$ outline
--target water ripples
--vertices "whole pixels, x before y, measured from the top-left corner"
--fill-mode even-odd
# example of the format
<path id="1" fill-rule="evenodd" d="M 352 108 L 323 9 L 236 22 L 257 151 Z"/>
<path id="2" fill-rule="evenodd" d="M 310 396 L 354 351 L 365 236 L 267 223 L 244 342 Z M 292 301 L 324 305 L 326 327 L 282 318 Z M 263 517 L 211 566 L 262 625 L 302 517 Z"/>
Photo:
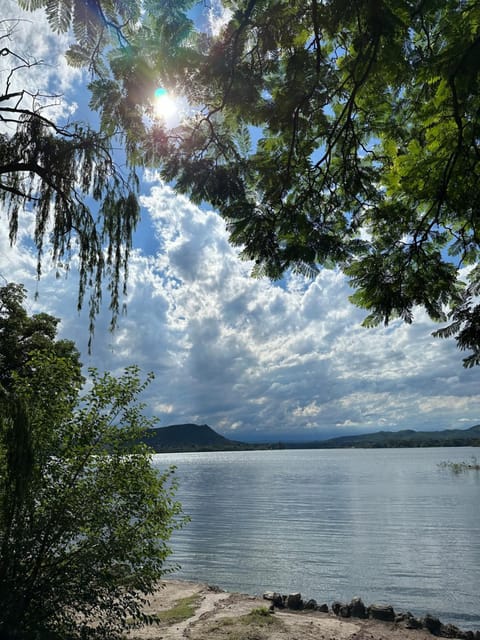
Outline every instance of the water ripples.
<path id="1" fill-rule="evenodd" d="M 429 612 L 465 628 L 480 628 L 479 602 L 480 584 L 480 476 L 473 473 L 456 476 L 437 466 L 443 460 L 464 460 L 472 457 L 472 449 L 391 449 L 385 450 L 283 451 L 180 454 L 166 454 L 155 457 L 160 469 L 175 463 L 180 486 L 178 497 L 192 520 L 186 528 L 175 534 L 173 562 L 182 565 L 178 576 L 218 584 L 224 588 L 254 593 L 272 589 L 284 592 L 295 590 L 324 602 L 361 596 L 366 603 L 389 600 L 397 609 L 407 609 L 419 615 Z"/>

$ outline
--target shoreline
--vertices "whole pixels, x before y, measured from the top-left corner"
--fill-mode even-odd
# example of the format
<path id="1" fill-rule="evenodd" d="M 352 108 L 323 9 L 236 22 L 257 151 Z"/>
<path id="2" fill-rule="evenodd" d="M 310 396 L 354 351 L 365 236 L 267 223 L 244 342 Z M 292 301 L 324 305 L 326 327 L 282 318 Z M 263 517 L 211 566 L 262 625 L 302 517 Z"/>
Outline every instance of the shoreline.
<path id="1" fill-rule="evenodd" d="M 154 625 L 129 631 L 128 640 L 178 640 L 182 638 L 193 640 L 258 640 L 432 640 L 436 637 L 457 638 L 461 640 L 480 640 L 480 631 L 465 631 L 427 615 L 419 619 L 407 613 L 396 613 L 390 605 L 371 604 L 367 607 L 358 597 L 350 603 L 333 603 L 325 610 L 326 604 L 318 605 L 314 600 L 303 600 L 300 593 L 286 595 L 270 592 L 257 596 L 225 591 L 209 584 L 171 578 L 162 580 L 162 586 L 151 598 L 145 612 L 158 620 Z"/>

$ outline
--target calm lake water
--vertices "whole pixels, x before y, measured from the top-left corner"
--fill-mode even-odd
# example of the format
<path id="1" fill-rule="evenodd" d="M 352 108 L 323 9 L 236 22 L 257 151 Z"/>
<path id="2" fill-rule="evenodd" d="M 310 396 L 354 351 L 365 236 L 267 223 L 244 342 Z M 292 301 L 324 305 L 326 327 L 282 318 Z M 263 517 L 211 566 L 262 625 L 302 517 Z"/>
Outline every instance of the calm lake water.
<path id="1" fill-rule="evenodd" d="M 358 595 L 367 603 L 388 602 L 398 610 L 409 610 L 416 615 L 433 614 L 466 629 L 480 629 L 480 473 L 473 471 L 457 475 L 438 466 L 439 462 L 469 460 L 480 453 L 478 448 L 433 448 L 429 449 L 307 450 L 166 454 L 155 455 L 155 462 L 161 470 L 171 464 L 177 465 L 178 497 L 192 522 L 174 536 L 172 562 L 182 565 L 175 577 L 204 581 L 226 589 L 255 594 L 271 589 L 285 593 L 296 591 L 330 605 L 335 600 L 349 600 Z"/>

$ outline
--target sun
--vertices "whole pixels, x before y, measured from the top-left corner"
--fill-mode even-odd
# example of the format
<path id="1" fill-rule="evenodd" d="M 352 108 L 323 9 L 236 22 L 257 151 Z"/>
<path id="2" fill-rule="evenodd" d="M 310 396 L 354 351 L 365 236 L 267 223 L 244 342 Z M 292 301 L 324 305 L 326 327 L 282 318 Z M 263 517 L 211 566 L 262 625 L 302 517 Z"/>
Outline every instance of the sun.
<path id="1" fill-rule="evenodd" d="M 178 107 L 174 96 L 168 92 L 166 88 L 156 88 L 154 95 L 154 110 L 157 117 L 168 120 L 177 114 L 178 110 Z"/>

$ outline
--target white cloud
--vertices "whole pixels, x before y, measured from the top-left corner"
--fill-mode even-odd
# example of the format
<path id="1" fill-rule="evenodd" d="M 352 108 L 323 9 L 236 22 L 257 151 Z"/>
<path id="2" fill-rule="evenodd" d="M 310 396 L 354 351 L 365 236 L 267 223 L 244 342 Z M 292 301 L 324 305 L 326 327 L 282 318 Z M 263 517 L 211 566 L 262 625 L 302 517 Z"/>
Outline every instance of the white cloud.
<path id="1" fill-rule="evenodd" d="M 67 278 L 58 279 L 46 253 L 41 281 L 36 283 L 36 256 L 30 241 L 34 221 L 30 215 L 22 214 L 17 246 L 9 247 L 5 212 L 0 212 L 0 275 L 7 281 L 23 282 L 29 290 L 28 311 L 32 313 L 43 310 L 62 318 L 62 335 L 74 339 L 82 351 L 84 364 L 117 372 L 134 361 L 157 376 L 144 397 L 150 408 L 164 423 L 203 422 L 237 439 L 255 434 L 262 439 L 289 437 L 311 438 L 364 430 L 412 428 L 444 428 L 478 423 L 480 408 L 477 398 L 480 368 L 465 370 L 453 341 L 432 339 L 433 325 L 421 311 L 411 327 L 397 322 L 370 331 L 359 327 L 364 314 L 347 301 L 350 290 L 341 272 L 324 270 L 312 281 L 291 274 L 281 285 L 250 278 L 251 264 L 240 261 L 216 212 L 201 210 L 150 175 L 143 204 L 145 221 L 137 237 L 141 243 L 131 258 L 127 315 L 121 317 L 116 333 L 108 332 L 109 310 L 103 307 L 97 321 L 93 356 L 87 354 L 88 313 L 76 313 L 77 277 L 73 269 Z M 62 55 L 69 36 L 52 35 L 42 12 L 21 14 L 14 0 L 2 0 L 3 16 L 22 20 L 15 23 L 15 35 L 2 41 L 28 60 L 43 59 L 49 64 L 19 70 L 12 81 L 16 87 L 68 95 L 52 112 L 55 117 L 65 117 L 86 99 L 80 91 L 73 93 L 82 75 L 67 66 Z M 211 30 L 220 29 L 228 18 L 219 0 L 211 4 Z M 4 84 L 11 67 L 8 55 L 1 58 L 0 81 Z M 148 243 L 149 253 L 141 252 Z M 38 288 L 39 299 L 32 297 Z"/>
<path id="2" fill-rule="evenodd" d="M 50 119 L 57 121 L 61 119 L 68 120 L 76 110 L 78 104 L 66 95 L 82 76 L 82 72 L 67 65 L 64 53 L 71 40 L 67 34 L 54 34 L 50 29 L 43 10 L 32 12 L 22 11 L 15 0 L 2 0 L 2 19 L 0 23 L 0 41 L 3 49 L 9 52 L 0 58 L 0 88 L 3 93 L 25 91 L 21 106 L 28 108 L 44 107 L 43 114 Z"/>
<path id="3" fill-rule="evenodd" d="M 214 36 L 218 36 L 229 21 L 233 14 L 229 8 L 225 8 L 220 0 L 212 0 L 208 8 L 208 25 L 209 33 Z"/>
<path id="4" fill-rule="evenodd" d="M 229 243 L 223 222 L 214 212 L 201 210 L 166 186 L 154 183 L 144 201 L 144 217 L 148 216 L 158 241 L 158 252 L 148 256 L 136 250 L 131 261 L 127 315 L 121 317 L 118 330 L 113 334 L 108 333 L 109 310 L 103 308 L 97 322 L 93 356 L 84 353 L 88 338 L 86 312 L 76 314 L 76 275 L 58 281 L 46 265 L 38 288 L 40 299 L 28 303 L 30 312 L 43 309 L 62 318 L 62 334 L 75 340 L 83 352 L 83 363 L 116 371 L 134 362 L 157 376 L 144 398 L 163 425 L 184 422 L 206 423 L 233 438 L 311 438 L 367 430 L 413 428 L 447 428 L 478 421 L 480 406 L 476 399 L 480 369 L 463 370 L 460 355 L 452 342 L 432 339 L 432 324 L 419 312 L 418 322 L 410 326 L 395 322 L 389 327 L 369 330 L 359 327 L 363 313 L 348 303 L 349 288 L 343 276 L 335 271 L 322 271 L 314 281 L 291 276 L 284 287 L 250 277 L 250 264 L 240 261 Z M 26 248 L 24 235 L 17 246 L 10 250 L 3 230 L 0 236 L 0 273 L 8 280 L 23 281 L 32 293 L 35 289 L 35 257 Z"/>

